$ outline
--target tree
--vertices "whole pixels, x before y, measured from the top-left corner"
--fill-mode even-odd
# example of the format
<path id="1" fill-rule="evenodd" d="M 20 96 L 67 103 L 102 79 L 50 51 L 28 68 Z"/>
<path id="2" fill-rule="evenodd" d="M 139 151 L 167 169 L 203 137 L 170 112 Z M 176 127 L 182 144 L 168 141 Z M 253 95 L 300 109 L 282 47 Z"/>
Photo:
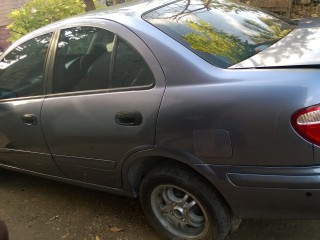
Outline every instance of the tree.
<path id="1" fill-rule="evenodd" d="M 93 0 L 83 0 L 83 1 L 86 6 L 85 10 L 86 8 L 86 12 L 87 11 L 95 10 L 96 8 L 95 4 Z"/>
<path id="2" fill-rule="evenodd" d="M 7 28 L 11 30 L 11 36 L 8 40 L 12 42 L 31 31 L 48 24 L 62 19 L 68 17 L 81 13 L 85 12 L 87 5 L 81 0 L 32 0 L 21 8 L 12 11 L 9 16 L 13 21 Z M 92 2 L 95 8 L 94 0 L 88 0 L 88 2 Z"/>
<path id="3" fill-rule="evenodd" d="M 263 24 L 250 20 L 245 20 L 244 25 L 245 26 L 249 29 L 251 29 L 260 34 L 256 35 L 251 35 L 249 36 L 251 40 L 257 44 L 262 44 L 268 42 L 275 42 L 286 36 L 292 29 L 287 29 L 287 25 L 283 25 L 281 21 L 276 21 L 272 19 L 264 17 L 259 17 L 259 19 Z"/>
<path id="4" fill-rule="evenodd" d="M 251 56 L 254 54 L 254 48 L 247 43 L 241 40 L 241 39 L 230 34 L 228 34 L 221 30 L 216 29 L 209 24 L 203 21 L 193 22 L 195 21 L 187 21 L 188 25 L 188 28 L 194 31 L 181 36 L 190 46 L 193 49 L 206 53 L 212 54 L 228 60 L 230 64 L 234 64 Z"/>

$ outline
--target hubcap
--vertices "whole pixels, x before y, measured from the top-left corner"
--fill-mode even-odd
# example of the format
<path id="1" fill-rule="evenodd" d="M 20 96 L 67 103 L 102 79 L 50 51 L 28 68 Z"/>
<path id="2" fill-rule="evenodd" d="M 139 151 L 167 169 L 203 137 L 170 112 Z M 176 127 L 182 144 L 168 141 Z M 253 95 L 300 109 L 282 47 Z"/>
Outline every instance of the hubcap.
<path id="1" fill-rule="evenodd" d="M 201 204 L 192 194 L 185 190 L 176 186 L 170 185 L 161 185 L 154 189 L 151 195 L 151 206 L 154 213 L 157 218 L 164 228 L 168 230 L 172 234 L 179 238 L 196 240 L 203 238 L 207 234 L 209 227 L 208 217 Z"/>

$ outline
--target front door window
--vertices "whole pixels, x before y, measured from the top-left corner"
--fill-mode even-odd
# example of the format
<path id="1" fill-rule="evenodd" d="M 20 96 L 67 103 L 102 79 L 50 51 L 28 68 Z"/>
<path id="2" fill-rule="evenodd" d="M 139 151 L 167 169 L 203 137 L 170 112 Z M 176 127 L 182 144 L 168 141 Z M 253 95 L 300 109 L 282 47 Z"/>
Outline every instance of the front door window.
<path id="1" fill-rule="evenodd" d="M 44 85 L 43 74 L 44 66 L 48 48 L 52 34 L 50 33 L 42 36 L 37 37 L 22 44 L 6 55 L 0 63 L 0 99 L 34 96 L 43 94 Z"/>

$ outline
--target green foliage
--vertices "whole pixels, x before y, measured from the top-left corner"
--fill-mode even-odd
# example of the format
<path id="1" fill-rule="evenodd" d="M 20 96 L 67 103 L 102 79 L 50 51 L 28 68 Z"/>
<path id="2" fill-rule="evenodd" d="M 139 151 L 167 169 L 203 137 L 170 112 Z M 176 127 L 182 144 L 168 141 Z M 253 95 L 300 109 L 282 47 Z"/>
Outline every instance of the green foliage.
<path id="1" fill-rule="evenodd" d="M 188 27 L 194 31 L 183 36 L 181 36 L 190 46 L 192 48 L 199 51 L 219 56 L 223 58 L 228 59 L 232 64 L 236 63 L 253 55 L 254 49 L 246 42 L 241 41 L 240 39 L 232 35 L 228 34 L 223 31 L 213 28 L 210 24 L 203 21 L 196 22 L 188 21 Z"/>
<path id="2" fill-rule="evenodd" d="M 254 36 L 250 36 L 251 40 L 257 44 L 259 44 L 270 41 L 274 41 L 275 42 L 287 35 L 291 30 L 292 29 L 282 29 L 283 26 L 282 26 L 281 22 L 276 22 L 275 20 L 267 18 L 261 17 L 258 18 L 266 25 L 256 23 L 255 21 L 247 20 L 245 22 L 245 26 L 250 29 L 254 30 L 254 31 L 259 33 L 260 34 Z"/>
<path id="3" fill-rule="evenodd" d="M 13 21 L 7 28 L 12 30 L 11 38 L 7 39 L 12 42 L 16 40 L 25 34 L 40 27 L 61 19 L 81 13 L 85 12 L 85 5 L 82 0 L 32 0 L 23 7 L 12 11 L 9 16 Z"/>

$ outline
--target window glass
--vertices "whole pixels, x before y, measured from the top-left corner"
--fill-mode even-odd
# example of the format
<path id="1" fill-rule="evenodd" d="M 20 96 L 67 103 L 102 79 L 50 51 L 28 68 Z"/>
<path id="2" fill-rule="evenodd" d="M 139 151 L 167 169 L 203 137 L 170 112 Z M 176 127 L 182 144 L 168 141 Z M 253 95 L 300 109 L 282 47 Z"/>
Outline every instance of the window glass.
<path id="1" fill-rule="evenodd" d="M 153 76 L 150 70 L 140 54 L 132 47 L 124 41 L 110 32 L 99 28 L 89 27 L 77 27 L 63 30 L 60 35 L 55 61 L 53 79 L 53 93 L 93 90 L 115 88 L 125 88 L 129 87 L 151 85 L 154 81 Z"/>
<path id="2" fill-rule="evenodd" d="M 20 97 L 33 96 L 43 94 L 43 84 L 44 82 L 43 77 L 44 65 L 50 40 L 52 33 L 37 37 L 22 44 L 13 50 L 8 54 L 5 57 L 0 63 L 0 99 Z"/>
<path id="3" fill-rule="evenodd" d="M 53 81 L 53 93 L 80 91 L 87 90 L 103 89 L 108 87 L 111 58 L 113 48 L 114 34 L 102 29 L 91 27 L 74 27 L 76 28 L 65 29 L 61 31 L 59 39 L 54 68 Z"/>
<path id="4" fill-rule="evenodd" d="M 115 59 L 112 77 L 111 88 L 119 88 L 151 85 L 154 81 L 153 76 L 149 68 L 142 57 L 130 46 L 126 42 L 119 38 L 118 37 Z"/>
<path id="5" fill-rule="evenodd" d="M 287 21 L 270 14 L 233 1 L 223 0 L 212 0 L 208 1 L 196 0 L 179 0 L 143 14 L 143 18 L 170 36 L 213 65 L 224 68 L 227 68 L 252 56 L 270 46 L 284 37 L 298 25 L 292 21 Z"/>

